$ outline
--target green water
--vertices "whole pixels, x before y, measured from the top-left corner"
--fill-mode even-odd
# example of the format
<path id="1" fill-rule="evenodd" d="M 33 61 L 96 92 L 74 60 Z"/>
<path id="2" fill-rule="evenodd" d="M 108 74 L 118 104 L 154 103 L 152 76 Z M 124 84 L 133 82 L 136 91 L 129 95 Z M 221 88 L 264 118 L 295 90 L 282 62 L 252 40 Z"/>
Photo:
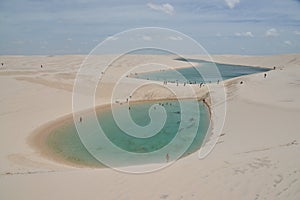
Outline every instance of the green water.
<path id="1" fill-rule="evenodd" d="M 84 141 L 91 144 L 93 154 L 100 157 L 105 154 L 106 158 L 111 159 L 110 162 L 117 166 L 124 165 L 124 166 L 151 163 L 157 163 L 166 162 L 166 154 L 169 154 L 170 160 L 177 159 L 176 155 L 185 156 L 199 149 L 207 131 L 209 124 L 209 113 L 207 107 L 201 103 L 197 104 L 199 112 L 192 108 L 187 108 L 184 112 L 181 106 L 190 105 L 190 100 L 183 100 L 181 105 L 178 101 L 169 101 L 151 102 L 135 104 L 130 105 L 130 114 L 133 121 L 140 126 L 145 126 L 151 122 L 148 111 L 152 107 L 155 111 L 160 106 L 165 109 L 166 116 L 166 121 L 162 129 L 156 134 L 150 137 L 146 138 L 135 137 L 127 134 L 119 128 L 114 120 L 111 109 L 102 110 L 97 113 L 98 120 L 107 138 L 116 146 L 129 154 L 122 154 L 104 143 L 92 134 Z M 46 141 L 50 150 L 60 158 L 74 164 L 99 167 L 105 166 L 94 158 L 85 148 L 80 139 L 72 119 L 70 121 L 52 131 Z M 116 107 L 115 113 L 120 114 L 125 110 L 129 110 L 127 105 Z M 84 117 L 82 123 L 84 125 L 89 123 L 89 117 Z M 157 154 L 164 147 L 169 144 L 173 144 L 169 148 Z M 181 147 L 185 151 L 181 154 L 178 153 Z M 136 155 L 140 155 L 139 159 L 132 159 Z M 98 128 L 89 127 L 90 130 Z M 189 144 L 185 149 L 185 144 Z M 191 140 L 191 143 L 186 142 Z"/>
<path id="2" fill-rule="evenodd" d="M 241 76 L 269 71 L 271 69 L 246 66 L 235 65 L 207 62 L 208 61 L 194 60 L 190 59 L 190 61 L 199 63 L 199 66 L 184 68 L 173 70 L 157 71 L 153 72 L 143 73 L 133 75 L 132 77 L 136 78 L 152 80 L 161 81 L 175 82 L 182 83 L 186 82 L 187 83 L 204 83 L 215 82 Z M 185 61 L 184 59 L 180 61 Z"/>

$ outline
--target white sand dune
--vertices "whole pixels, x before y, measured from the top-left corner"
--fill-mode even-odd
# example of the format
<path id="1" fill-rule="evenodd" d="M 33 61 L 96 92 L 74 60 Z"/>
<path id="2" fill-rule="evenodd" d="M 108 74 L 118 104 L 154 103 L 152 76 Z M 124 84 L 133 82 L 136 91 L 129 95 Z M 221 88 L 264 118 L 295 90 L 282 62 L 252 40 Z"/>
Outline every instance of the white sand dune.
<path id="1" fill-rule="evenodd" d="M 179 160 L 169 167 L 152 173 L 135 175 L 118 172 L 111 169 L 94 169 L 74 167 L 59 163 L 45 157 L 27 141 L 36 129 L 48 123 L 72 112 L 72 93 L 75 75 L 85 56 L 0 56 L 0 61 L 5 64 L 0 70 L 1 105 L 0 116 L 1 137 L 0 142 L 0 199 L 187 199 L 294 199 L 300 199 L 300 132 L 300 54 L 261 56 L 220 55 L 212 57 L 216 62 L 272 68 L 276 65 L 276 70 L 269 71 L 265 79 L 261 73 L 225 81 L 227 96 L 227 110 L 225 124 L 217 144 L 213 150 L 205 159 L 199 160 L 196 153 Z M 122 60 L 114 64 L 103 85 L 96 92 L 96 105 L 109 103 L 112 88 L 116 77 L 122 74 L 131 67 L 145 61 L 160 63 L 174 67 L 184 67 L 189 65 L 182 62 L 174 60 L 174 56 L 153 56 L 131 55 L 130 59 Z M 172 98 L 174 94 L 166 92 L 162 87 L 146 86 L 134 94 L 133 99 L 137 100 L 163 98 Z M 125 94 L 130 87 L 148 81 L 128 78 L 121 87 Z M 111 59 L 113 56 L 99 56 L 93 60 L 95 66 L 100 65 Z M 199 97 L 205 94 L 207 88 L 196 89 Z M 93 80 L 89 80 L 86 85 L 93 84 Z M 146 70 L 154 70 L 150 67 Z"/>

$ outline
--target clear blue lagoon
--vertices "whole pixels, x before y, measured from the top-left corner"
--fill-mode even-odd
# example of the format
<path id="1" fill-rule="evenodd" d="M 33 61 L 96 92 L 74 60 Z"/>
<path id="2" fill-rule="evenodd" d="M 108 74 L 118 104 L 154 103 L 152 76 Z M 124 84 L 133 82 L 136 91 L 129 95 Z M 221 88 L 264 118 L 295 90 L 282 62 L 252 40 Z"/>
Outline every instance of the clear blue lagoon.
<path id="1" fill-rule="evenodd" d="M 206 61 L 189 59 L 189 61 L 199 63 L 199 65 L 194 67 L 182 68 L 174 70 L 155 71 L 153 72 L 141 73 L 130 76 L 136 78 L 160 81 L 176 82 L 181 83 L 198 83 L 196 84 L 215 82 L 219 81 L 233 78 L 241 76 L 264 72 L 269 71 L 269 69 L 265 68 L 236 65 L 225 64 L 208 62 Z M 179 59 L 177 60 L 186 61 L 183 59 Z M 215 72 L 219 70 L 219 74 Z M 217 70 L 216 69 L 217 66 Z"/>
<path id="2" fill-rule="evenodd" d="M 163 106 L 167 114 L 167 118 L 163 128 L 154 136 L 147 138 L 139 138 L 131 136 L 125 133 L 119 128 L 114 120 L 111 109 L 107 109 L 99 110 L 97 113 L 98 120 L 108 139 L 121 149 L 129 152 L 145 154 L 157 151 L 172 141 L 173 145 L 168 152 L 171 161 L 173 158 L 172 152 L 176 152 L 182 145 L 182 141 L 191 140 L 192 142 L 184 152 L 182 156 L 185 156 L 199 149 L 207 132 L 209 125 L 210 118 L 208 108 L 201 102 L 198 104 L 200 112 L 200 119 L 198 122 L 193 119 L 197 118 L 196 113 L 192 110 L 188 110 L 188 118 L 184 119 L 181 118 L 182 115 L 179 102 L 177 101 L 161 101 L 159 102 L 135 103 L 130 106 L 130 114 L 135 123 L 141 126 L 145 126 L 150 123 L 148 112 L 152 105 L 158 106 L 159 105 Z M 97 167 L 103 167 L 103 164 L 99 163 L 86 149 L 80 140 L 75 127 L 73 120 L 70 120 L 69 122 L 51 131 L 46 140 L 47 146 L 51 152 L 55 153 L 57 157 L 72 164 Z M 165 153 L 152 156 L 145 155 L 145 158 L 141 160 L 131 160 L 119 154 L 105 145 L 96 147 L 99 154 L 103 154 L 110 155 L 112 160 L 116 160 L 115 165 L 122 165 L 126 166 L 150 163 L 157 163 L 166 162 L 166 155 Z M 127 105 L 117 106 L 116 110 L 117 114 L 124 109 L 128 109 Z M 177 132 L 181 132 L 182 137 L 176 140 L 171 140 L 176 136 Z M 94 137 L 89 139 L 92 143 L 97 144 L 97 141 Z M 179 128 L 180 124 L 182 120 L 186 122 L 184 127 Z M 196 136 L 194 138 L 193 128 L 198 127 Z M 89 118 L 84 118 L 82 123 L 86 123 Z M 189 100 L 183 100 L 184 103 L 189 104 Z"/>

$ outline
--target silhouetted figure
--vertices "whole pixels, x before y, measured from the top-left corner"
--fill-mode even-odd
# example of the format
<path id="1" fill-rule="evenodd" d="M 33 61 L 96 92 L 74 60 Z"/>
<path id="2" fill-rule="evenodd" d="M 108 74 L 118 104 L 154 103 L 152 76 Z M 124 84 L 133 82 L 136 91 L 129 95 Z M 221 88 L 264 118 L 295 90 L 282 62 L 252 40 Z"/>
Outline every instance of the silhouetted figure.
<path id="1" fill-rule="evenodd" d="M 81 124 L 82 120 L 82 117 L 80 117 L 79 121 Z"/>
<path id="2" fill-rule="evenodd" d="M 166 155 L 166 161 L 169 162 L 169 157 L 170 159 L 168 152 Z"/>
<path id="3" fill-rule="evenodd" d="M 276 70 L 276 67 L 274 65 L 273 70 Z"/>
<path id="4" fill-rule="evenodd" d="M 266 72 L 264 75 L 264 78 L 268 77 L 267 76 Z"/>
<path id="5" fill-rule="evenodd" d="M 41 65 L 41 68 L 43 68 L 43 65 Z"/>
<path id="6" fill-rule="evenodd" d="M 1 63 L 2 66 L 4 66 L 4 63 Z"/>
<path id="7" fill-rule="evenodd" d="M 217 84 L 219 84 L 220 80 L 219 81 L 218 79 Z"/>
<path id="8" fill-rule="evenodd" d="M 243 81 L 241 81 L 240 84 L 243 84 Z"/>

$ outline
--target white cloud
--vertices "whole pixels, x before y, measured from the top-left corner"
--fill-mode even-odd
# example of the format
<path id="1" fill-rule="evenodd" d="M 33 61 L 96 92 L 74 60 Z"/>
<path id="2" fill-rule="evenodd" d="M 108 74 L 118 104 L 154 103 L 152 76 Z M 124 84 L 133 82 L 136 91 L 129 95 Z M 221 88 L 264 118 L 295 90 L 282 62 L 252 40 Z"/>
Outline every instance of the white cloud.
<path id="1" fill-rule="evenodd" d="M 289 46 L 293 45 L 292 44 L 292 42 L 288 40 L 283 42 L 285 43 L 285 44 Z"/>
<path id="2" fill-rule="evenodd" d="M 178 40 L 182 40 L 184 39 L 179 36 L 171 36 L 167 39 L 173 40 L 180 41 Z"/>
<path id="3" fill-rule="evenodd" d="M 296 35 L 300 35 L 300 31 L 294 31 L 295 36 Z"/>
<path id="4" fill-rule="evenodd" d="M 251 33 L 253 32 L 247 32 L 246 31 L 245 36 L 252 37 L 253 37 L 255 36 Z"/>
<path id="5" fill-rule="evenodd" d="M 265 34 L 265 36 L 270 37 L 274 37 L 279 36 L 279 35 L 278 31 L 274 28 L 270 28 L 272 29 L 267 30 Z"/>
<path id="6" fill-rule="evenodd" d="M 174 11 L 174 7 L 170 4 L 168 3 L 164 4 L 160 4 L 148 3 L 147 6 L 151 9 L 158 11 L 161 11 L 167 14 L 172 15 L 173 15 L 175 10 Z"/>
<path id="7" fill-rule="evenodd" d="M 221 33 L 217 33 L 216 36 L 218 37 L 222 37 L 222 34 Z"/>
<path id="8" fill-rule="evenodd" d="M 67 38 L 67 41 L 72 41 L 72 38 Z"/>
<path id="9" fill-rule="evenodd" d="M 151 41 L 153 39 L 149 36 L 142 36 L 142 39 L 146 41 Z"/>
<path id="10" fill-rule="evenodd" d="M 239 2 L 240 4 L 240 0 L 225 0 L 226 3 L 230 9 L 233 9 Z"/>
<path id="11" fill-rule="evenodd" d="M 11 42 L 14 44 L 19 45 L 25 44 L 25 41 L 23 40 L 16 40 Z"/>
<path id="12" fill-rule="evenodd" d="M 234 34 L 236 35 L 234 36 L 243 37 L 241 36 L 246 37 L 254 37 L 253 33 L 251 32 L 244 32 L 240 33 L 238 32 Z"/>

